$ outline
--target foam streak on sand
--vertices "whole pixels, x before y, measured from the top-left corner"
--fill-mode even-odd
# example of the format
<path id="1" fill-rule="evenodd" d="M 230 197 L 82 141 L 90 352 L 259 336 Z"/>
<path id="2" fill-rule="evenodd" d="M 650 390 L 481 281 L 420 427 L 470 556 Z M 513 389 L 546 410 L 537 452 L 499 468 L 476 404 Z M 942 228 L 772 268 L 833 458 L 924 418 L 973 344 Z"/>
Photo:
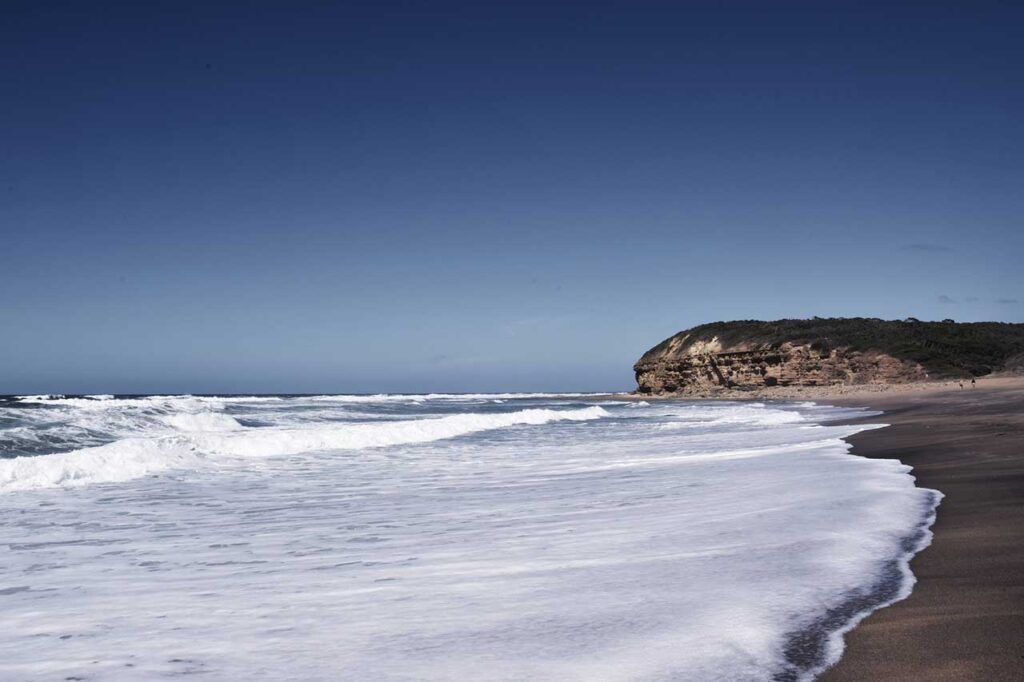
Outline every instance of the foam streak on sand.
<path id="1" fill-rule="evenodd" d="M 938 494 L 915 487 L 906 465 L 851 456 L 842 438 L 868 426 L 828 426 L 826 420 L 864 413 L 805 404 L 589 403 L 584 398 L 481 396 L 390 400 L 130 398 L 60 398 L 0 405 L 0 445 L 19 458 L 5 460 L 0 512 L 8 548 L 0 575 L 0 597 L 7 627 L 0 637 L 0 678 L 119 680 L 205 672 L 218 679 L 293 680 L 376 679 L 655 679 L 750 680 L 807 678 L 840 655 L 842 631 L 869 610 L 908 593 L 913 581 L 905 560 L 925 543 Z"/>

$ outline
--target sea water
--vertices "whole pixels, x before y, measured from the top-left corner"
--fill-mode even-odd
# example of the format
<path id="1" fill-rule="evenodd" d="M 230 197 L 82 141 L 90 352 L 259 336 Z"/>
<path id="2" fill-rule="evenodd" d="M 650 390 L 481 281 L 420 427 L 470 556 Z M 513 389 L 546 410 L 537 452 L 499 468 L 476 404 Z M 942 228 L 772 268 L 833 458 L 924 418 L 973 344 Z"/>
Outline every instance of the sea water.
<path id="1" fill-rule="evenodd" d="M 0 680 L 147 680 L 195 674 L 218 680 L 809 680 L 842 654 L 842 634 L 873 609 L 908 595 L 914 582 L 906 561 L 927 542 L 939 493 L 916 487 L 908 467 L 897 461 L 854 457 L 842 438 L 869 427 L 832 424 L 864 412 L 805 403 L 645 402 L 600 400 L 588 395 L 479 394 L 342 396 L 22 396 L 0 400 Z"/>

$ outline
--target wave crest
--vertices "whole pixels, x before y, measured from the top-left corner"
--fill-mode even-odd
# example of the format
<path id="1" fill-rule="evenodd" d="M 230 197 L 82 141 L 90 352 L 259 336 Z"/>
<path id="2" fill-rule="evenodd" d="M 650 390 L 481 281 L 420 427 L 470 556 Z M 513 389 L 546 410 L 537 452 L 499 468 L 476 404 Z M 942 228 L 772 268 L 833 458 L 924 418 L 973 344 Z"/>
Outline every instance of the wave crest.
<path id="1" fill-rule="evenodd" d="M 296 428 L 245 428 L 229 416 L 218 413 L 185 413 L 168 416 L 163 420 L 178 429 L 182 434 L 149 438 L 127 438 L 103 445 L 62 453 L 0 460 L 0 492 L 60 486 L 77 486 L 91 483 L 124 481 L 170 469 L 194 468 L 219 457 L 264 457 L 334 450 L 352 450 L 429 442 L 520 425 L 539 425 L 560 421 L 585 421 L 599 419 L 610 414 L 600 406 L 571 410 L 529 409 L 507 413 L 485 414 L 478 413 L 458 414 L 437 418 Z"/>

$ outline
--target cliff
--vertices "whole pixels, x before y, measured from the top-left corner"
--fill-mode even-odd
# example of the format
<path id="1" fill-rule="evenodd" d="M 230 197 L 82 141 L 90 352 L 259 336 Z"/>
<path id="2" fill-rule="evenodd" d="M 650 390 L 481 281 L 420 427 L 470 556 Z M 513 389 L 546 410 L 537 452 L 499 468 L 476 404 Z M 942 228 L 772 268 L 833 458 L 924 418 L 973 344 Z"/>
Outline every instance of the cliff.
<path id="1" fill-rule="evenodd" d="M 931 379 L 981 376 L 994 372 L 1014 369 L 1024 351 L 1024 324 L 994 323 L 921 322 L 912 318 L 902 321 L 887 321 L 871 318 L 816 318 L 807 320 L 713 322 L 680 332 L 647 351 L 634 366 L 639 393 L 700 393 L 730 389 L 750 390 L 774 386 L 804 386 L 907 383 Z"/>

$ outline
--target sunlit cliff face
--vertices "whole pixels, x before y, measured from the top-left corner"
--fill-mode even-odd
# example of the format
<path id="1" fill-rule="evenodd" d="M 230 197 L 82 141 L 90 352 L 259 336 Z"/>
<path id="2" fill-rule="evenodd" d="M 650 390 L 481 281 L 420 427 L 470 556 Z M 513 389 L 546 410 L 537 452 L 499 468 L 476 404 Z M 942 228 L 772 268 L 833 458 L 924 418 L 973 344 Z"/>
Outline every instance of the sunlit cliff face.
<path id="1" fill-rule="evenodd" d="M 668 351 L 660 357 L 639 362 L 635 367 L 638 390 L 642 393 L 698 393 L 721 388 L 743 388 L 750 389 L 777 386 L 813 386 L 882 383 L 903 383 L 927 380 L 928 374 L 918 363 L 898 359 L 884 353 L 850 351 L 844 348 L 829 349 L 815 344 L 783 344 L 779 347 L 760 350 L 710 351 L 715 347 L 722 348 L 716 341 L 711 343 L 696 343 L 682 357 L 671 357 Z"/>

